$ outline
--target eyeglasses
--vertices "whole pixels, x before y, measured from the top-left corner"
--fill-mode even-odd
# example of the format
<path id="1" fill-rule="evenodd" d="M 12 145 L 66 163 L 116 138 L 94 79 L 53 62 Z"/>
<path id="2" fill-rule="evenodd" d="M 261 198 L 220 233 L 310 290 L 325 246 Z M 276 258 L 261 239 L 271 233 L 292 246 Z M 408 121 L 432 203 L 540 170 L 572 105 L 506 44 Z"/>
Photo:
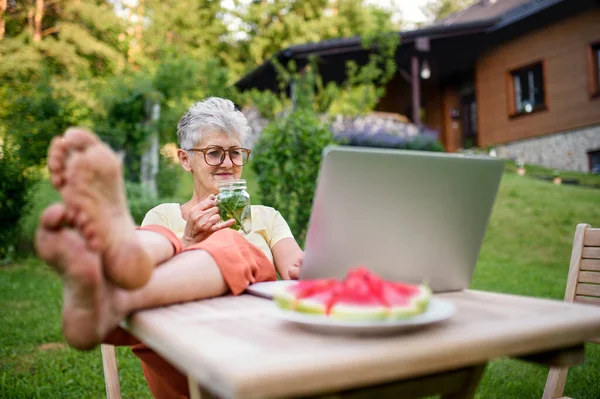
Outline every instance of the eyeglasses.
<path id="1" fill-rule="evenodd" d="M 229 153 L 229 157 L 233 164 L 237 166 L 244 166 L 248 161 L 251 150 L 243 148 L 233 147 L 229 149 L 225 149 L 219 146 L 209 146 L 211 147 L 196 149 L 194 148 L 185 150 L 188 151 L 199 152 L 203 153 L 205 161 L 209 166 L 219 166 L 224 162 L 226 153 Z"/>

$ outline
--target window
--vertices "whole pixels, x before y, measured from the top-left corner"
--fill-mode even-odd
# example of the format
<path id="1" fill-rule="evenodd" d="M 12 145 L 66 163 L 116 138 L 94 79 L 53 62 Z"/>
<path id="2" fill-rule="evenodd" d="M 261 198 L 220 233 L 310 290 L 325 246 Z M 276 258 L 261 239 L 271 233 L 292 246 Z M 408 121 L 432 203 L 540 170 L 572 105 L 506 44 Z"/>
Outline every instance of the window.
<path id="1" fill-rule="evenodd" d="M 600 150 L 595 150 L 597 151 L 590 151 L 588 152 L 588 156 L 590 172 L 596 174 L 600 174 Z"/>
<path id="2" fill-rule="evenodd" d="M 512 92 L 512 103 L 511 116 L 517 116 L 534 112 L 546 109 L 545 98 L 543 64 L 541 61 L 527 66 L 511 71 L 510 76 Z"/>
<path id="3" fill-rule="evenodd" d="M 590 84 L 590 95 L 593 97 L 600 97 L 600 42 L 590 45 L 589 56 Z"/>

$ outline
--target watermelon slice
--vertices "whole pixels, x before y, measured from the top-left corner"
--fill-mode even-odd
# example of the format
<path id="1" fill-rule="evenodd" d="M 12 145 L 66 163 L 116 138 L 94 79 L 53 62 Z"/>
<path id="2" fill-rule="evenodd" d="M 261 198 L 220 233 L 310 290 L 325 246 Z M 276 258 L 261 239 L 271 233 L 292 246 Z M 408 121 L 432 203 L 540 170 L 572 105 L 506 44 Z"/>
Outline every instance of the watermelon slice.
<path id="1" fill-rule="evenodd" d="M 274 296 L 275 303 L 283 309 L 304 313 L 327 316 L 336 319 L 350 321 L 375 321 L 396 320 L 408 318 L 421 314 L 427 310 L 431 296 L 431 290 L 425 285 L 414 285 L 385 281 L 364 267 L 359 267 L 349 271 L 344 279 L 340 281 L 335 279 L 305 280 L 279 290 Z"/>
<path id="2" fill-rule="evenodd" d="M 277 292 L 274 296 L 274 300 L 280 307 L 284 309 L 300 311 L 306 313 L 325 313 L 325 307 L 328 299 L 332 292 L 333 287 L 339 283 L 334 279 L 325 279 L 323 280 L 304 280 L 297 283 Z"/>

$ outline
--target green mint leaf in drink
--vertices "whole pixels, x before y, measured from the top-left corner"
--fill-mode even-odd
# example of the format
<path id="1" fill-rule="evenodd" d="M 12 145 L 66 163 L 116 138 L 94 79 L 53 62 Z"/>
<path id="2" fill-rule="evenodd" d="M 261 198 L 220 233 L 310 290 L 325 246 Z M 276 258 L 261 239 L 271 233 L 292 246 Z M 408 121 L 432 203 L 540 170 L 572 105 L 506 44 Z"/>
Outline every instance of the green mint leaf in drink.
<path id="1" fill-rule="evenodd" d="M 226 221 L 232 219 L 236 220 L 234 224 L 231 228 L 235 230 L 240 230 L 247 234 L 251 231 L 252 226 L 251 221 L 251 210 L 250 197 L 246 190 L 245 180 L 233 180 L 231 181 L 222 182 L 219 186 L 220 194 L 219 192 L 217 204 L 222 221 Z"/>

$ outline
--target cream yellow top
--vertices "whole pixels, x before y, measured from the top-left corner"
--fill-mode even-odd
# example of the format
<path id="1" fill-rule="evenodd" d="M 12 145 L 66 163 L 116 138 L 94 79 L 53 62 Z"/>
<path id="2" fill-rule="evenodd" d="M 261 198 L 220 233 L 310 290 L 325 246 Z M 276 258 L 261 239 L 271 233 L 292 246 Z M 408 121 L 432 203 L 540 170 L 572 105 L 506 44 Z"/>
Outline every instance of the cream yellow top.
<path id="1" fill-rule="evenodd" d="M 287 223 L 278 211 L 271 207 L 259 205 L 251 205 L 252 223 L 252 230 L 249 234 L 245 235 L 246 239 L 257 247 L 273 262 L 273 256 L 271 250 L 276 243 L 284 238 L 294 237 Z M 181 212 L 180 204 L 176 203 L 165 203 L 157 206 L 148 211 L 142 222 L 142 226 L 151 225 L 151 224 L 164 226 L 172 231 L 181 239 L 184 233 L 186 222 L 183 218 Z"/>

